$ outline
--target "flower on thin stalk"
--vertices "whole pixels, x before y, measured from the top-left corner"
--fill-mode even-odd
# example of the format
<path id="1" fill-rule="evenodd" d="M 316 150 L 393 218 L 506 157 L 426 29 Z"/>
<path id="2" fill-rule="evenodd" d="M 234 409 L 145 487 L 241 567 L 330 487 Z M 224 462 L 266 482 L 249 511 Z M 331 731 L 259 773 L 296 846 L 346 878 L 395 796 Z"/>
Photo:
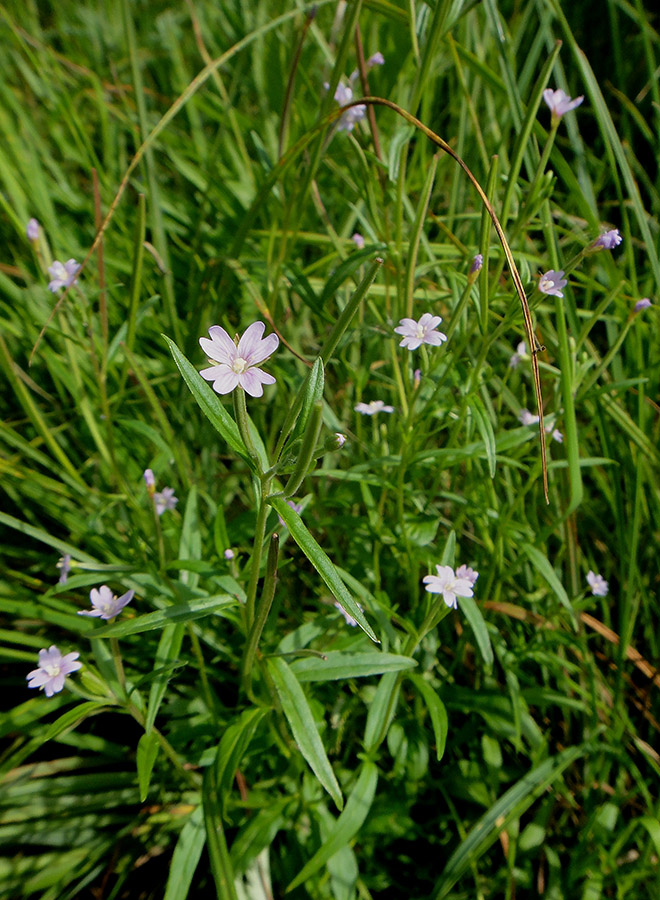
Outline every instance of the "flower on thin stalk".
<path id="1" fill-rule="evenodd" d="M 365 244 L 365 239 L 360 233 L 356 232 L 352 235 L 351 239 L 355 245 L 359 250 L 363 249 Z"/>
<path id="2" fill-rule="evenodd" d="M 276 379 L 271 375 L 258 368 L 278 347 L 280 338 L 274 333 L 269 334 L 266 338 L 262 338 L 265 328 L 265 323 L 258 321 L 251 324 L 237 343 L 232 340 L 224 328 L 218 325 L 210 326 L 209 333 L 211 340 L 203 337 L 199 339 L 200 345 L 211 361 L 218 363 L 199 372 L 204 379 L 213 382 L 212 387 L 218 394 L 228 394 L 239 386 L 252 397 L 261 397 L 263 393 L 263 384 L 274 384 Z"/>
<path id="3" fill-rule="evenodd" d="M 104 620 L 108 620 L 115 617 L 133 598 L 134 594 L 134 590 L 130 590 L 119 597 L 115 596 L 107 585 L 102 585 L 99 589 L 93 588 L 90 592 L 90 601 L 92 606 L 92 610 L 82 610 L 77 612 L 80 615 L 91 617 L 99 617 Z"/>
<path id="4" fill-rule="evenodd" d="M 153 499 L 157 515 L 161 517 L 166 510 L 174 510 L 178 502 L 178 498 L 174 494 L 174 489 L 170 487 L 166 487 L 160 492 L 153 493 Z"/>
<path id="5" fill-rule="evenodd" d="M 593 249 L 601 250 L 600 249 L 612 250 L 621 243 L 623 239 L 618 229 L 612 229 L 600 235 L 593 243 Z"/>
<path id="6" fill-rule="evenodd" d="M 344 618 L 348 626 L 353 627 L 357 626 L 357 620 L 352 616 L 345 610 L 343 608 L 339 602 L 335 600 L 333 605 L 341 614 Z M 357 602 L 358 609 L 362 612 L 364 611 L 362 606 Z"/>
<path id="7" fill-rule="evenodd" d="M 367 68 L 370 69 L 378 65 L 384 65 L 385 61 L 383 54 L 379 50 L 370 56 L 366 63 Z"/>
<path id="8" fill-rule="evenodd" d="M 35 218 L 30 218 L 27 224 L 26 229 L 26 235 L 29 241 L 34 242 L 38 240 L 39 234 L 39 230 L 40 226 L 38 220 Z"/>
<path id="9" fill-rule="evenodd" d="M 58 581 L 58 585 L 66 584 L 71 566 L 71 554 L 66 554 L 58 561 L 57 566 L 60 570 L 60 575 Z"/>
<path id="10" fill-rule="evenodd" d="M 149 468 L 144 471 L 143 475 L 146 487 L 149 494 L 151 497 L 155 492 L 155 488 L 156 484 L 154 474 L 152 470 Z"/>
<path id="11" fill-rule="evenodd" d="M 336 127 L 337 131 L 343 131 L 352 132 L 355 124 L 364 118 L 366 114 L 366 105 L 361 104 L 350 108 L 343 113 L 339 119 Z M 351 102 L 354 98 L 352 86 L 341 81 L 337 86 L 334 97 L 339 106 L 344 106 Z M 352 83 L 357 73 L 350 77 Z"/>
<path id="12" fill-rule="evenodd" d="M 424 313 L 419 321 L 409 318 L 401 318 L 399 326 L 394 329 L 395 333 L 404 336 L 398 345 L 414 351 L 424 343 L 435 346 L 441 345 L 447 338 L 445 333 L 434 331 L 442 321 L 441 316 L 434 316 L 430 313 Z"/>
<path id="13" fill-rule="evenodd" d="M 64 264 L 56 260 L 53 263 L 48 269 L 51 280 L 48 285 L 49 290 L 55 292 L 63 287 L 67 288 L 73 284 L 77 283 L 76 277 L 82 265 L 78 264 L 75 259 L 70 259 Z"/>
<path id="14" fill-rule="evenodd" d="M 573 99 L 569 96 L 561 89 L 553 90 L 549 88 L 543 92 L 543 98 L 547 105 L 551 111 L 553 120 L 560 120 L 564 114 L 578 107 L 585 100 L 583 95 Z"/>
<path id="15" fill-rule="evenodd" d="M 394 407 L 387 405 L 381 400 L 373 400 L 368 403 L 360 402 L 354 407 L 355 411 L 365 415 L 372 416 L 380 412 L 389 413 L 394 413 Z"/>
<path id="16" fill-rule="evenodd" d="M 36 688 L 43 689 L 46 697 L 52 697 L 54 693 L 60 692 L 64 686 L 66 676 L 80 669 L 83 665 L 78 661 L 79 653 L 73 652 L 63 656 L 56 645 L 51 645 L 49 649 L 40 649 L 38 657 L 39 667 L 29 673 L 26 677 L 28 681 L 28 688 Z"/>
<path id="17" fill-rule="evenodd" d="M 445 604 L 451 608 L 457 609 L 457 597 L 472 597 L 474 582 L 479 575 L 471 570 L 472 574 L 468 575 L 466 566 L 461 576 L 449 566 L 436 565 L 436 575 L 431 574 L 424 577 L 423 581 L 428 592 L 442 594 Z M 473 581 L 471 575 L 476 576 Z"/>
<path id="18" fill-rule="evenodd" d="M 230 561 L 234 559 L 235 558 L 235 554 L 233 550 L 231 548 L 227 548 L 224 552 L 224 556 L 225 560 Z"/>
<path id="19" fill-rule="evenodd" d="M 521 424 L 525 426 L 536 424 L 539 422 L 540 417 L 531 413 L 528 409 L 522 409 L 518 417 Z"/>
<path id="20" fill-rule="evenodd" d="M 609 590 L 608 582 L 599 574 L 590 570 L 586 577 L 588 583 L 591 588 L 593 595 L 603 597 L 607 595 Z"/>
<path id="21" fill-rule="evenodd" d="M 562 290 L 568 282 L 563 278 L 564 274 L 564 270 L 550 270 L 540 276 L 539 285 L 539 289 L 542 293 L 563 298 L 563 294 Z"/>
<path id="22" fill-rule="evenodd" d="M 652 301 L 648 298 L 643 298 L 635 303 L 634 308 L 634 312 L 638 313 L 639 312 L 650 307 L 652 305 Z"/>
<path id="23" fill-rule="evenodd" d="M 471 266 L 469 270 L 469 275 L 473 275 L 477 274 L 481 271 L 483 264 L 483 254 L 478 254 L 474 256 Z"/>
<path id="24" fill-rule="evenodd" d="M 529 359 L 526 349 L 526 345 L 525 341 L 521 341 L 517 346 L 516 351 L 511 357 L 508 366 L 514 369 L 523 361 Z"/>

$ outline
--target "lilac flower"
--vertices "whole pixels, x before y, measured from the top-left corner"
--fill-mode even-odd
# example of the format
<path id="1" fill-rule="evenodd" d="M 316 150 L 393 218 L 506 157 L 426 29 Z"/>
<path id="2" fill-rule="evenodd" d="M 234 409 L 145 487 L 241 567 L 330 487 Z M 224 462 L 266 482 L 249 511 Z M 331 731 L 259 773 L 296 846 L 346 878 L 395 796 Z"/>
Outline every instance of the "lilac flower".
<path id="1" fill-rule="evenodd" d="M 529 357 L 526 351 L 526 344 L 524 340 L 517 345 L 516 352 L 510 357 L 509 366 L 514 369 L 519 365 L 521 361 L 529 359 Z"/>
<path id="2" fill-rule="evenodd" d="M 566 113 L 576 108 L 583 102 L 584 96 L 582 95 L 574 99 L 570 98 L 561 88 L 554 91 L 551 89 L 546 89 L 543 94 L 543 98 L 552 113 L 552 118 L 558 120 Z"/>
<path id="3" fill-rule="evenodd" d="M 470 275 L 478 274 L 481 270 L 483 265 L 483 254 L 478 254 L 474 256 L 469 272 Z"/>
<path id="4" fill-rule="evenodd" d="M 82 266 L 77 263 L 75 259 L 70 259 L 64 264 L 56 260 L 48 269 L 48 272 L 51 276 L 51 280 L 48 285 L 49 290 L 55 292 L 62 287 L 68 287 L 77 282 L 76 276 Z"/>
<path id="5" fill-rule="evenodd" d="M 518 417 L 518 418 L 522 425 L 526 426 L 536 424 L 538 423 L 540 418 L 538 415 L 534 415 L 527 409 L 522 409 Z"/>
<path id="6" fill-rule="evenodd" d="M 360 402 L 354 407 L 355 411 L 365 415 L 372 416 L 380 412 L 390 413 L 394 413 L 394 407 L 387 405 L 386 406 L 382 400 L 374 400 L 369 403 Z"/>
<path id="7" fill-rule="evenodd" d="M 344 445 L 346 441 L 346 437 L 344 434 L 340 433 L 335 433 L 335 436 L 337 444 L 337 449 L 341 449 Z"/>
<path id="8" fill-rule="evenodd" d="M 58 580 L 58 584 L 64 584 L 67 582 L 68 576 L 70 569 L 71 558 L 70 554 L 66 554 L 58 561 L 57 566 L 60 570 L 60 575 Z"/>
<path id="9" fill-rule="evenodd" d="M 436 565 L 436 575 L 428 575 L 422 578 L 428 592 L 442 594 L 445 604 L 451 608 L 457 608 L 457 597 L 473 597 L 473 592 L 472 588 L 474 583 L 470 577 L 464 576 L 459 577 L 450 566 L 444 566 Z"/>
<path id="10" fill-rule="evenodd" d="M 374 67 L 378 65 L 384 65 L 385 61 L 383 54 L 379 50 L 368 59 L 366 65 L 369 69 Z"/>
<path id="11" fill-rule="evenodd" d="M 562 290 L 568 282 L 563 278 L 564 270 L 550 270 L 540 276 L 539 285 L 539 289 L 542 293 L 563 298 Z"/>
<path id="12" fill-rule="evenodd" d="M 30 218 L 27 224 L 26 229 L 26 235 L 29 241 L 34 242 L 38 240 L 39 234 L 39 230 L 40 226 L 38 220 L 35 218 Z"/>
<path id="13" fill-rule="evenodd" d="M 634 308 L 634 312 L 639 312 L 645 309 L 650 307 L 652 305 L 652 301 L 648 298 L 643 298 L 635 303 Z"/>
<path id="14" fill-rule="evenodd" d="M 143 475 L 146 487 L 149 494 L 153 496 L 155 489 L 155 483 L 156 485 L 154 474 L 152 470 L 149 468 L 144 471 Z"/>
<path id="15" fill-rule="evenodd" d="M 220 394 L 228 394 L 238 386 L 251 396 L 260 398 L 263 394 L 263 384 L 275 384 L 276 378 L 256 367 L 265 360 L 278 348 L 279 337 L 273 333 L 262 339 L 265 328 L 264 322 L 256 321 L 249 326 L 237 344 L 232 341 L 227 332 L 219 325 L 210 326 L 209 333 L 211 340 L 203 337 L 199 339 L 200 345 L 211 361 L 219 363 L 201 371 L 200 375 L 205 379 L 213 382 L 213 389 Z"/>
<path id="16" fill-rule="evenodd" d="M 586 577 L 588 583 L 591 588 L 593 596 L 607 596 L 609 589 L 608 584 L 601 575 L 590 570 Z"/>
<path id="17" fill-rule="evenodd" d="M 155 506 L 157 515 L 160 516 L 167 510 L 174 510 L 178 502 L 178 498 L 174 494 L 174 489 L 170 487 L 166 487 L 160 492 L 153 493 L 153 499 Z"/>
<path id="18" fill-rule="evenodd" d="M 593 249 L 603 249 L 612 250 L 621 243 L 623 239 L 618 229 L 612 229 L 600 235 L 595 241 L 593 245 Z"/>
<path id="19" fill-rule="evenodd" d="M 421 369 L 418 368 L 413 371 L 413 385 L 416 390 L 418 388 L 421 381 Z"/>
<path id="20" fill-rule="evenodd" d="M 456 569 L 456 578 L 461 579 L 468 579 L 473 587 L 480 574 L 474 570 L 470 567 L 463 564 Z"/>
<path id="21" fill-rule="evenodd" d="M 224 556 L 225 560 L 230 561 L 234 559 L 235 555 L 234 551 L 230 548 L 229 548 L 224 551 Z"/>
<path id="22" fill-rule="evenodd" d="M 134 595 L 134 590 L 129 590 L 120 597 L 116 597 L 108 586 L 102 585 L 99 589 L 93 588 L 90 592 L 90 599 L 92 606 L 92 610 L 86 610 L 78 611 L 79 615 L 94 617 L 99 617 L 104 620 L 108 620 L 115 617 L 132 599 Z"/>
<path id="23" fill-rule="evenodd" d="M 339 602 L 335 601 L 333 605 L 341 614 L 344 618 L 348 626 L 353 627 L 357 626 L 357 621 L 345 610 L 343 608 Z M 363 612 L 363 608 L 358 602 L 357 605 L 360 611 Z"/>
<path id="24" fill-rule="evenodd" d="M 399 326 L 395 328 L 394 332 L 403 336 L 399 346 L 406 347 L 412 352 L 424 343 L 437 346 L 448 339 L 445 333 L 434 331 L 442 321 L 441 316 L 434 316 L 430 313 L 424 313 L 418 322 L 410 318 L 401 318 Z"/>
<path id="25" fill-rule="evenodd" d="M 26 676 L 28 683 L 28 688 L 36 688 L 43 689 L 46 696 L 50 698 L 53 694 L 61 691 L 64 687 L 65 677 L 81 668 L 82 664 L 78 660 L 79 652 L 73 652 L 63 656 L 56 645 L 51 645 L 49 649 L 40 649 L 38 658 L 40 667 L 32 671 Z"/>
<path id="26" fill-rule="evenodd" d="M 365 244 L 365 239 L 360 233 L 356 232 L 352 236 L 351 240 L 352 240 L 357 248 L 361 250 Z"/>
<path id="27" fill-rule="evenodd" d="M 344 112 L 339 119 L 337 125 L 337 130 L 351 132 L 357 122 L 364 118 L 366 114 L 366 105 L 360 104 L 349 109 Z M 352 87 L 344 82 L 340 82 L 337 86 L 334 97 L 339 106 L 344 106 L 351 102 L 354 98 Z"/>
<path id="28" fill-rule="evenodd" d="M 563 439 L 563 434 L 559 429 L 554 428 L 551 433 L 552 439 L 559 443 L 563 443 L 564 437 Z"/>
<path id="29" fill-rule="evenodd" d="M 298 515 L 302 514 L 303 508 L 302 504 L 298 504 L 292 499 L 287 500 L 287 505 Z M 279 522 L 282 527 L 286 527 L 286 524 L 282 518 L 278 514 L 278 518 Z"/>

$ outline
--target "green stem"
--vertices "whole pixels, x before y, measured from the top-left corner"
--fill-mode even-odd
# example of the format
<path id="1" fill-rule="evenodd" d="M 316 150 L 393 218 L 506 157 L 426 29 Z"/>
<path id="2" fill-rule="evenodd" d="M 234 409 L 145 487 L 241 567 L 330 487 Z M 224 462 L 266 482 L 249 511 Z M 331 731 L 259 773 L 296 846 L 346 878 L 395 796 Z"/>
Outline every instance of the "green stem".
<path id="1" fill-rule="evenodd" d="M 243 389 L 237 387 L 233 392 L 233 399 L 236 422 L 242 439 L 245 445 L 249 455 L 255 463 L 259 472 L 263 471 L 262 470 L 261 462 L 253 443 L 250 430 L 245 398 L 245 393 Z"/>
<path id="2" fill-rule="evenodd" d="M 111 651 L 119 683 L 125 699 L 126 695 L 126 682 L 124 669 L 120 651 L 118 638 L 112 637 L 108 640 L 110 640 Z"/>
<path id="3" fill-rule="evenodd" d="M 266 527 L 266 522 L 270 507 L 267 502 L 270 486 L 270 476 L 262 482 L 262 494 L 256 522 L 251 562 L 250 578 L 247 592 L 245 609 L 248 632 L 252 629 L 254 621 L 256 595 Z"/>
<path id="4" fill-rule="evenodd" d="M 277 581 L 277 570 L 279 546 L 279 535 L 275 532 L 271 538 L 267 562 L 266 571 L 261 597 L 245 648 L 242 665 L 242 680 L 244 691 L 248 697 L 252 697 L 251 690 L 252 671 L 260 638 L 271 608 Z"/>

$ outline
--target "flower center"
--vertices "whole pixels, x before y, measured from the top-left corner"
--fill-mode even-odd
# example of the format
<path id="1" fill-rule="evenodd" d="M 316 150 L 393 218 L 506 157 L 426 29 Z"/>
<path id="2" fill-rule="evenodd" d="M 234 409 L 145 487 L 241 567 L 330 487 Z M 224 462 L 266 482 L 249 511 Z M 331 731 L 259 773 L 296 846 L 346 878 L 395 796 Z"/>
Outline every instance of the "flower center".
<path id="1" fill-rule="evenodd" d="M 60 663 L 54 664 L 47 664 L 44 668 L 49 677 L 55 677 L 60 674 Z"/>
<path id="2" fill-rule="evenodd" d="M 425 329 L 422 325 L 418 323 L 417 325 L 416 334 L 417 338 L 423 338 L 425 335 Z"/>
<path id="3" fill-rule="evenodd" d="M 541 291 L 547 291 L 554 288 L 554 282 L 550 279 L 545 278 L 541 280 L 539 287 Z"/>
<path id="4" fill-rule="evenodd" d="M 240 357 L 237 357 L 232 364 L 232 370 L 237 374 L 242 374 L 248 367 L 248 361 Z"/>

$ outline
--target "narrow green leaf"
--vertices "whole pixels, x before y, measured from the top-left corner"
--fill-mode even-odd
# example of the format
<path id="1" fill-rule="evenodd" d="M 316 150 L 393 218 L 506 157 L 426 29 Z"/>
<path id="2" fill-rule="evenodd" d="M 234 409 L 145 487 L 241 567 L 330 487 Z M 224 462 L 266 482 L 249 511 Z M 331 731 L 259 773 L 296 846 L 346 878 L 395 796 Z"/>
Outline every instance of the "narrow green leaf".
<path id="1" fill-rule="evenodd" d="M 566 768 L 586 753 L 590 747 L 589 743 L 569 748 L 556 756 L 546 760 L 522 778 L 499 798 L 487 813 L 481 818 L 451 856 L 435 886 L 433 896 L 435 900 L 442 900 L 449 895 L 453 886 L 480 858 L 512 821 L 522 815 L 543 792 L 556 780 Z"/>
<path id="2" fill-rule="evenodd" d="M 482 399 L 476 395 L 471 395 L 469 402 L 471 412 L 474 417 L 480 435 L 484 443 L 489 472 L 491 479 L 494 478 L 496 469 L 496 442 L 493 427 Z"/>
<path id="3" fill-rule="evenodd" d="M 196 807 L 181 831 L 172 858 L 165 892 L 164 900 L 186 900 L 189 892 L 193 877 L 206 841 L 206 835 L 204 825 L 203 806 Z"/>
<path id="4" fill-rule="evenodd" d="M 158 754 L 159 746 L 159 741 L 157 736 L 153 731 L 143 734 L 138 743 L 137 752 L 137 768 L 140 797 L 140 801 L 144 802 L 147 796 L 152 772 Z"/>
<path id="5" fill-rule="evenodd" d="M 185 624 L 167 625 L 163 630 L 154 662 L 154 671 L 160 672 L 155 677 L 150 690 L 148 705 L 148 712 L 145 724 L 145 731 L 150 732 L 153 727 L 159 707 L 165 694 L 172 670 L 169 665 L 178 659 L 185 630 Z"/>
<path id="6" fill-rule="evenodd" d="M 124 621 L 115 623 L 101 627 L 92 634 L 93 638 L 106 637 L 120 637 L 159 629 L 169 624 L 188 622 L 201 618 L 229 607 L 237 605 L 238 601 L 225 593 L 217 596 L 195 598 L 191 600 Z"/>
<path id="7" fill-rule="evenodd" d="M 443 702 L 428 682 L 418 675 L 409 673 L 408 678 L 422 696 L 430 716 L 435 738 L 437 761 L 441 760 L 444 754 L 448 732 L 448 716 Z"/>
<path id="8" fill-rule="evenodd" d="M 458 597 L 458 602 L 461 610 L 468 622 L 474 634 L 477 645 L 484 661 L 489 670 L 492 668 L 494 658 L 493 651 L 487 627 L 480 609 L 474 599 L 469 597 Z"/>
<path id="9" fill-rule="evenodd" d="M 355 619 L 357 623 L 374 642 L 379 643 L 378 639 L 366 620 L 363 613 L 347 589 L 329 558 L 322 549 L 307 529 L 299 515 L 292 509 L 284 499 L 275 497 L 268 499 L 284 522 L 295 541 L 312 564 L 343 609 Z"/>
<path id="10" fill-rule="evenodd" d="M 546 556 L 539 550 L 528 543 L 524 543 L 521 548 L 532 564 L 547 582 L 561 603 L 567 610 L 570 614 L 573 623 L 575 627 L 577 626 L 575 614 L 569 598 L 564 588 Z"/>
<path id="11" fill-rule="evenodd" d="M 224 732 L 217 751 L 215 763 L 218 798 L 221 815 L 224 814 L 224 807 L 226 796 L 230 793 L 235 774 L 259 724 L 268 710 L 257 708 L 252 708 L 244 711 Z"/>
<path id="12" fill-rule="evenodd" d="M 215 778 L 215 769 L 212 765 L 205 771 L 202 795 L 203 802 L 204 824 L 206 835 L 206 840 L 211 870 L 215 882 L 217 897 L 221 900 L 238 900 L 235 887 L 235 877 L 226 842 L 222 820 L 219 808 Z"/>
<path id="13" fill-rule="evenodd" d="M 319 849 L 288 886 L 285 891 L 289 892 L 301 884 L 316 872 L 336 853 L 349 843 L 361 828 L 373 804 L 378 778 L 378 768 L 371 762 L 365 761 L 356 784 L 347 801 L 346 806 Z"/>
<path id="14" fill-rule="evenodd" d="M 386 673 L 381 679 L 373 699 L 369 708 L 365 730 L 364 743 L 365 748 L 369 753 L 377 749 L 384 738 L 395 713 L 399 695 L 401 682 L 398 673 Z"/>
<path id="15" fill-rule="evenodd" d="M 294 738 L 303 756 L 323 787 L 330 795 L 339 809 L 343 809 L 343 800 L 340 788 L 329 761 L 307 700 L 301 687 L 288 665 L 281 658 L 269 658 L 266 663 L 278 693 L 284 713 L 290 726 Z"/>
<path id="16" fill-rule="evenodd" d="M 414 668 L 417 664 L 414 659 L 401 655 L 369 651 L 360 653 L 351 653 L 339 651 L 330 651 L 325 654 L 325 659 L 310 657 L 295 660 L 290 667 L 300 682 L 317 682 L 368 676 Z"/>

